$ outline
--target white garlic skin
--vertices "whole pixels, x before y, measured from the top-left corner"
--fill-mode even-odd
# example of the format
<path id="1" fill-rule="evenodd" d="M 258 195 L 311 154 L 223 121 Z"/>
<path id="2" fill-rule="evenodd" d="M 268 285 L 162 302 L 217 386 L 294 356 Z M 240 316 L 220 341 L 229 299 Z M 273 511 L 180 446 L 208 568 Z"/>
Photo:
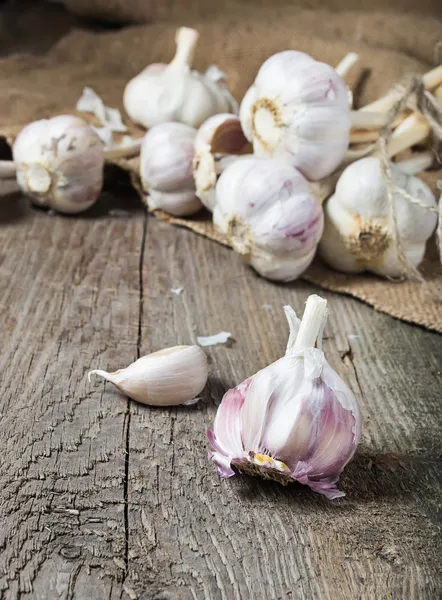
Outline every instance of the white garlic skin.
<path id="1" fill-rule="evenodd" d="M 308 55 L 297 51 L 290 50 L 274 54 L 261 67 L 254 83 L 247 92 L 240 106 L 240 117 L 244 133 L 253 144 L 255 156 L 273 158 L 286 161 L 297 168 L 309 180 L 318 180 L 332 173 L 341 163 L 348 148 L 351 123 L 347 87 L 344 81 L 330 65 L 316 61 Z"/>
<path id="2" fill-rule="evenodd" d="M 230 113 L 222 113 L 213 116 L 206 120 L 198 130 L 195 138 L 194 175 L 197 195 L 207 209 L 213 212 L 216 202 L 215 188 L 219 176 L 228 165 L 234 162 L 249 144 L 242 131 L 239 117 Z"/>
<path id="3" fill-rule="evenodd" d="M 154 64 L 148 67 L 128 83 L 125 89 L 123 101 L 125 109 L 129 117 L 146 128 L 150 128 L 156 125 L 172 121 L 180 122 L 196 128 L 213 115 L 232 111 L 235 107 L 228 90 L 222 82 L 215 81 L 209 74 L 203 74 L 192 69 L 187 65 L 182 65 L 178 68 L 168 68 L 172 65 Z"/>
<path id="4" fill-rule="evenodd" d="M 121 391 L 132 399 L 144 404 L 159 406 L 170 406 L 188 403 L 202 391 L 206 384 L 208 376 L 208 367 L 206 354 L 197 346 L 175 346 L 142 357 L 124 369 L 111 373 L 100 370 L 93 370 L 88 375 L 96 374 L 111 382 Z"/>
<path id="5" fill-rule="evenodd" d="M 155 209 L 161 209 L 175 216 L 185 216 L 193 214 L 202 208 L 202 204 L 195 194 L 195 185 L 193 174 L 194 145 L 196 130 L 190 126 L 179 123 L 165 123 L 154 127 L 147 132 L 143 139 L 140 156 L 140 174 L 143 187 L 147 194 L 147 201 L 150 208 Z"/>
<path id="6" fill-rule="evenodd" d="M 393 229 L 387 197 L 387 187 L 382 175 L 380 161 L 374 157 L 368 157 L 355 162 L 345 169 L 338 182 L 335 193 L 324 205 L 325 220 L 324 233 L 319 246 L 321 256 L 329 265 L 338 270 L 349 273 L 357 273 L 368 271 L 387 277 L 398 277 L 403 275 L 404 267 L 399 263 L 397 247 L 390 233 Z M 418 267 L 424 257 L 426 242 L 435 229 L 437 218 L 435 213 L 410 203 L 399 194 L 394 194 L 393 199 L 395 206 L 398 238 L 406 258 L 414 267 Z M 392 174 L 395 184 L 402 188 L 425 204 L 433 208 L 437 206 L 435 198 L 428 186 L 416 177 L 404 173 L 396 166 L 392 164 Z"/>
<path id="7" fill-rule="evenodd" d="M 102 189 L 104 160 L 103 144 L 93 129 L 82 119 L 69 115 L 63 115 L 49 119 L 45 119 L 31 123 L 23 128 L 15 140 L 13 147 L 13 158 L 17 168 L 17 180 L 23 192 L 31 197 L 35 203 L 63 213 L 77 213 L 85 210 L 95 203 Z"/>
<path id="8" fill-rule="evenodd" d="M 307 181 L 294 167 L 277 161 L 245 157 L 228 167 L 221 176 L 217 184 L 216 191 L 217 201 L 214 212 L 213 219 L 216 226 L 227 238 L 234 248 L 258 273 L 267 278 L 278 281 L 292 281 L 302 274 L 312 261 L 323 230 L 323 213 L 320 203 L 311 190 Z"/>

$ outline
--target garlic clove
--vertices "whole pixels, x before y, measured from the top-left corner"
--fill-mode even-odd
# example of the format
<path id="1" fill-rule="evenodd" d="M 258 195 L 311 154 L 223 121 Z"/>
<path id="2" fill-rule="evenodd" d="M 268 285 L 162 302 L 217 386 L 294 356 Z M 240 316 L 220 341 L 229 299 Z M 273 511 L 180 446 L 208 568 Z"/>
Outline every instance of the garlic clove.
<path id="1" fill-rule="evenodd" d="M 180 123 L 166 123 L 153 127 L 145 136 L 142 143 L 140 157 L 140 172 L 143 188 L 146 192 L 148 205 L 152 209 L 161 209 L 176 216 L 185 216 L 193 214 L 202 208 L 202 204 L 195 194 L 195 183 L 193 177 L 194 146 L 196 130 L 190 126 Z"/>
<path id="2" fill-rule="evenodd" d="M 101 376 L 112 383 L 122 392 L 131 398 L 144 404 L 163 406 L 169 406 L 187 403 L 193 399 L 202 391 L 206 384 L 208 376 L 208 367 L 206 354 L 197 346 L 177 346 L 155 352 L 139 359 L 124 369 L 111 373 L 101 370 L 93 370 L 88 373 L 88 380 L 94 374 Z"/>
<path id="3" fill-rule="evenodd" d="M 283 484 L 298 481 L 331 499 L 345 495 L 335 487 L 342 470 L 355 453 L 361 434 L 361 416 L 356 399 L 351 391 L 327 362 L 321 348 L 322 333 L 327 317 L 326 301 L 315 295 L 308 298 L 301 324 L 290 307 L 285 308 L 290 330 L 290 335 L 285 356 L 273 363 L 225 394 L 216 414 L 213 431 L 208 431 L 207 436 L 213 449 L 209 456 L 217 466 L 220 477 L 229 477 L 235 474 L 235 469 L 240 472 L 276 480 Z"/>
<path id="4" fill-rule="evenodd" d="M 99 137 L 91 127 L 83 120 L 70 115 L 62 115 L 50 119 L 33 122 L 22 129 L 13 144 L 13 157 L 17 172 L 17 180 L 22 190 L 32 198 L 36 204 L 49 207 L 63 213 L 77 213 L 85 210 L 94 204 L 102 189 L 104 159 L 103 146 Z"/>
<path id="5" fill-rule="evenodd" d="M 193 165 L 196 193 L 202 202 L 211 212 L 215 208 L 216 201 L 215 185 L 219 176 L 227 166 L 236 160 L 237 156 L 251 151 L 251 146 L 243 134 L 239 118 L 235 114 L 223 113 L 211 117 L 201 125 L 196 135 L 195 142 L 195 152 Z"/>
<path id="6" fill-rule="evenodd" d="M 264 277 L 280 281 L 289 281 L 295 279 L 305 270 L 312 260 L 323 229 L 323 215 L 320 203 L 311 190 L 308 183 L 296 169 L 285 163 L 272 160 L 261 160 L 251 157 L 244 157 L 225 169 L 218 182 L 216 189 L 217 201 L 213 217 L 215 225 L 226 237 L 236 251 Z"/>
<path id="7" fill-rule="evenodd" d="M 324 205 L 325 219 L 324 232 L 319 247 L 322 258 L 331 266 L 340 271 L 354 273 L 369 271 L 385 277 L 398 277 L 403 275 L 404 268 L 398 257 L 398 248 L 393 233 L 393 225 L 385 181 L 382 175 L 380 160 L 374 157 L 369 157 L 360 160 L 347 167 L 339 179 L 335 193 Z M 437 219 L 437 203 L 429 187 L 417 178 L 404 173 L 398 166 L 392 164 L 392 176 L 395 184 L 420 202 L 422 206 L 410 202 L 397 192 L 393 196 L 396 216 L 397 238 L 407 261 L 414 267 L 418 267 L 424 256 L 426 243 L 436 227 Z"/>

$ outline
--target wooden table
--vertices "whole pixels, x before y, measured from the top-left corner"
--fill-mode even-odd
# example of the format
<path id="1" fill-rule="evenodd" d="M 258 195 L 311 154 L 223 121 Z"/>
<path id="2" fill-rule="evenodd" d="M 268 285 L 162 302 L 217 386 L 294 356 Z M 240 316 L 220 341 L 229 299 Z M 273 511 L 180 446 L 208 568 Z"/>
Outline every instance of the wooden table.
<path id="1" fill-rule="evenodd" d="M 183 229 L 171 227 L 146 214 L 126 186 L 118 188 L 115 198 L 106 193 L 94 209 L 79 217 L 50 216 L 16 195 L 0 203 L 1 347 L 0 598 L 14 599 L 273 600 L 437 599 L 442 596 L 440 526 L 441 492 L 441 336 L 395 320 L 353 299 L 321 291 L 303 282 L 277 286 L 254 275 L 233 252 Z M 272 482 L 242 476 L 221 482 L 207 455 L 205 428 L 212 425 L 223 391 L 283 355 L 288 334 L 282 307 L 288 302 L 301 314 L 307 295 L 317 291 L 329 300 L 330 316 L 323 343 L 327 357 L 356 393 L 363 412 L 363 434 L 359 452 L 340 480 L 347 497 L 331 502 L 300 485 L 284 487 Z M 197 335 L 205 335 L 231 330 L 234 343 L 207 349 L 211 364 L 210 382 L 196 406 L 167 409 L 149 408 L 129 400 L 100 378 L 88 383 L 86 375 L 90 368 L 115 369 L 129 364 L 140 355 L 168 346 L 192 343 Z M 170 291 L 181 285 L 185 290 L 178 296 Z"/>

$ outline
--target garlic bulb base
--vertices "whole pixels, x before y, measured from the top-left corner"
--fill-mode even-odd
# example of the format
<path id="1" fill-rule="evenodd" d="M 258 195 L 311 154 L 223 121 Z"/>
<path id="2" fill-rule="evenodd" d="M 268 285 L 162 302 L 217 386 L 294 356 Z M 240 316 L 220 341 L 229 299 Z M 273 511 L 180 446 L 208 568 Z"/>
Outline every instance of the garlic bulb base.
<path id="1" fill-rule="evenodd" d="M 228 241 L 237 253 L 241 255 L 244 258 L 250 258 L 251 249 L 253 242 L 252 242 L 250 229 L 244 222 L 244 221 L 235 216 L 233 216 L 228 220 L 225 234 Z"/>

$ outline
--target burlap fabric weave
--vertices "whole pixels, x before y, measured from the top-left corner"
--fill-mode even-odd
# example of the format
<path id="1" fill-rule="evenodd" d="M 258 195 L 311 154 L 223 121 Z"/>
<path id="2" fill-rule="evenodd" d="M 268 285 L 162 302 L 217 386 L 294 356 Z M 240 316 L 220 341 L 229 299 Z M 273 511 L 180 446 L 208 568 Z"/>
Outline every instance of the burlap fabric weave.
<path id="1" fill-rule="evenodd" d="M 0 134 L 11 143 L 21 126 L 30 121 L 63 113 L 71 113 L 85 85 L 95 89 L 108 105 L 122 107 L 122 93 L 126 82 L 149 63 L 170 60 L 174 49 L 174 32 L 179 25 L 192 25 L 200 30 L 201 36 L 195 66 L 201 70 L 214 62 L 227 73 L 233 94 L 239 99 L 252 81 L 260 65 L 268 56 L 282 49 L 295 48 L 334 65 L 349 51 L 357 51 L 361 57 L 360 68 L 366 73 L 356 91 L 357 103 L 362 104 L 378 98 L 407 73 L 423 73 L 442 59 L 442 7 L 440 0 L 397 0 L 361 0 L 356 10 L 354 0 L 330 0 L 326 3 L 316 0 L 247 0 L 217 3 L 211 0 L 67 0 L 68 7 L 79 14 L 128 23 L 148 22 L 104 33 L 74 29 L 43 56 L 17 55 L 0 60 L 0 76 L 3 83 L 0 90 Z M 350 294 L 393 316 L 442 332 L 442 305 L 419 284 L 411 282 L 395 283 L 369 275 L 348 276 L 329 270 L 318 259 L 302 277 L 307 280 L 334 291 Z M 162 214 L 158 216 L 220 242 L 225 242 L 214 229 L 207 213 L 191 219 L 174 219 Z M 442 269 L 431 244 L 422 271 L 433 291 L 442 295 Z M 132 172 L 136 183 L 137 159 L 120 161 L 120 165 Z M 433 185 L 442 172 L 435 171 L 425 176 Z M 132 132 L 138 130 L 126 119 Z"/>

